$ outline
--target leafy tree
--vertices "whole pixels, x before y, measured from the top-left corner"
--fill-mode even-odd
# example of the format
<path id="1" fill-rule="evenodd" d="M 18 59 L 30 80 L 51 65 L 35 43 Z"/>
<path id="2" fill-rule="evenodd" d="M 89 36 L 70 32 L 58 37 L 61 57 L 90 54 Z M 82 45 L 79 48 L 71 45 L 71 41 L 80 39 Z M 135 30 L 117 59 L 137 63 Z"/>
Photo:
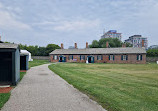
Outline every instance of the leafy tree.
<path id="1" fill-rule="evenodd" d="M 132 47 L 133 46 L 129 43 L 124 43 L 118 39 L 116 38 L 103 38 L 98 41 L 96 40 L 93 40 L 92 44 L 88 46 L 91 48 L 106 48 L 106 43 L 107 41 L 109 43 L 109 47 L 112 47 L 110 48 L 115 47 L 122 47 L 122 44 L 125 44 L 127 48 L 128 47 Z"/>
<path id="2" fill-rule="evenodd" d="M 51 52 L 56 49 L 57 49 L 61 48 L 57 45 L 55 44 L 49 44 L 45 47 L 40 47 L 36 45 L 37 46 L 34 46 L 30 45 L 30 46 L 19 44 L 20 48 L 20 49 L 27 50 L 33 55 L 31 56 L 48 56 L 50 52 Z"/>
<path id="3" fill-rule="evenodd" d="M 40 56 L 47 56 L 46 49 L 46 47 L 40 47 L 39 46 L 37 55 Z"/>
<path id="4" fill-rule="evenodd" d="M 60 49 L 60 47 L 58 45 L 54 44 L 48 44 L 46 47 L 46 54 L 49 55 L 49 53 L 50 53 L 56 49 Z"/>
<path id="5" fill-rule="evenodd" d="M 126 45 L 126 47 L 133 47 L 133 45 L 129 43 L 125 43 Z"/>
<path id="6" fill-rule="evenodd" d="M 92 44 L 88 46 L 91 48 L 99 48 L 99 42 L 97 40 L 93 40 Z"/>
<path id="7" fill-rule="evenodd" d="M 147 52 L 147 56 L 150 57 L 158 57 L 158 48 L 156 49 L 148 49 Z"/>

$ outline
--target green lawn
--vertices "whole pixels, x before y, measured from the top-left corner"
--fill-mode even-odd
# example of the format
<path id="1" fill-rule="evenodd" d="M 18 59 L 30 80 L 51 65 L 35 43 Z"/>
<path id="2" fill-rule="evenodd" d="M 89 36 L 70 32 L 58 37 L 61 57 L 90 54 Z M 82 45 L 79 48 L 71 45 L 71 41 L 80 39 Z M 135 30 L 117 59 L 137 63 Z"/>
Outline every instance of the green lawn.
<path id="1" fill-rule="evenodd" d="M 10 96 L 10 93 L 0 93 L 0 110 L 3 106 L 5 102 L 6 103 L 8 100 Z"/>
<path id="2" fill-rule="evenodd" d="M 38 60 L 34 59 L 34 60 L 29 62 L 29 68 L 32 67 L 40 65 L 49 63 L 49 61 L 47 60 Z"/>
<path id="3" fill-rule="evenodd" d="M 85 93 L 91 98 L 96 101 L 104 107 L 105 109 L 113 111 L 158 111 L 158 65 L 156 64 L 102 64 L 96 64 L 74 63 L 64 63 L 62 64 L 53 64 L 49 66 L 50 69 L 63 78 L 69 83 L 81 91 Z"/>
<path id="4" fill-rule="evenodd" d="M 0 110 L 3 106 L 8 100 L 10 96 L 10 93 L 2 93 L 4 94 L 0 94 Z M 44 64 L 49 63 L 47 60 L 35 60 L 30 62 L 29 63 L 29 68 L 32 67 Z M 20 80 L 22 80 L 22 79 L 26 73 L 27 72 L 20 72 Z"/>

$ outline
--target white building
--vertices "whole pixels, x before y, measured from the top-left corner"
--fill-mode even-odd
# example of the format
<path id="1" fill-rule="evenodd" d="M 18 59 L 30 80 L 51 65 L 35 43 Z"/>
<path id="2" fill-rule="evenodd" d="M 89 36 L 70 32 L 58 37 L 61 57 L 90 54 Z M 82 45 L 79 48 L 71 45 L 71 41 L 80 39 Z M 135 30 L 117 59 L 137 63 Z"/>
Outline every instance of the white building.
<path id="1" fill-rule="evenodd" d="M 121 42 L 122 37 L 121 33 L 117 33 L 117 31 L 115 30 L 109 30 L 109 31 L 105 33 L 100 37 L 103 38 L 118 38 Z"/>
<path id="2" fill-rule="evenodd" d="M 29 55 L 29 59 L 27 60 L 32 61 L 34 60 L 31 58 L 31 53 L 29 51 L 25 50 L 20 50 L 20 53 L 24 54 Z"/>
<path id="3" fill-rule="evenodd" d="M 153 45 L 148 48 L 149 49 L 158 49 L 158 45 Z"/>
<path id="4" fill-rule="evenodd" d="M 134 36 L 130 36 L 129 39 L 125 40 L 125 43 L 129 43 L 133 45 L 133 47 L 145 47 L 147 50 L 148 46 L 148 42 L 147 37 L 142 37 L 142 35 L 132 35 Z M 143 42 L 144 42 L 144 43 L 143 44 Z"/>

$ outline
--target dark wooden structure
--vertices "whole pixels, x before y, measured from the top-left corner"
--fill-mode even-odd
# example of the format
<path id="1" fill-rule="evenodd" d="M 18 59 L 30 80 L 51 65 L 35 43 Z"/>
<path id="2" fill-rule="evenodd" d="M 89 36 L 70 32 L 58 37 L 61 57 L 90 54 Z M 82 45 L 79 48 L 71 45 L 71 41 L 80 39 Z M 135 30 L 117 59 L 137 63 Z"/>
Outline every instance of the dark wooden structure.
<path id="1" fill-rule="evenodd" d="M 19 46 L 16 44 L 4 43 L 0 43 L 0 83 L 1 85 L 5 84 L 16 85 L 20 79 L 20 59 Z"/>

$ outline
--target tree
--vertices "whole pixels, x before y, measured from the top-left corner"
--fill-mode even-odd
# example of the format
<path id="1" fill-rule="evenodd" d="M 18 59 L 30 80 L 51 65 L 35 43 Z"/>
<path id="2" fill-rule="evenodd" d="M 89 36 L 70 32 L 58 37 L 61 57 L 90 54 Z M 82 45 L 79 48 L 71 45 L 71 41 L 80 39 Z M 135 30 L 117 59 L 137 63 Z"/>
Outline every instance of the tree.
<path id="1" fill-rule="evenodd" d="M 147 56 L 150 57 L 158 57 L 158 49 L 148 49 L 147 52 Z"/>
<path id="2" fill-rule="evenodd" d="M 56 49 L 60 49 L 60 47 L 58 45 L 54 44 L 48 44 L 46 47 L 46 54 L 49 55 L 49 53 L 50 53 Z"/>
<path id="3" fill-rule="evenodd" d="M 31 56 L 48 56 L 50 52 L 51 52 L 56 49 L 57 49 L 61 48 L 57 45 L 55 44 L 49 44 L 45 47 L 40 47 L 36 45 L 37 46 L 30 46 L 19 44 L 20 49 L 27 50 L 33 55 Z"/>
<path id="4" fill-rule="evenodd" d="M 118 39 L 116 38 L 103 38 L 98 41 L 96 40 L 93 40 L 92 44 L 89 45 L 90 48 L 106 48 L 106 42 L 110 43 L 109 44 L 109 47 L 112 47 L 110 48 L 115 47 L 122 47 L 123 44 L 125 44 L 127 48 L 128 47 L 132 47 L 132 45 L 130 43 L 124 43 Z"/>
<path id="5" fill-rule="evenodd" d="M 39 46 L 37 55 L 40 56 L 47 56 L 46 51 L 46 47 L 40 47 Z"/>
<path id="6" fill-rule="evenodd" d="M 91 48 L 99 48 L 99 42 L 97 40 L 93 40 L 92 44 L 88 46 Z"/>
<path id="7" fill-rule="evenodd" d="M 109 44 L 109 47 L 121 47 L 123 43 L 118 39 L 116 38 L 103 38 L 98 41 L 96 40 L 93 40 L 92 44 L 88 46 L 91 48 L 106 48 L 106 42 L 110 43 Z"/>
<path id="8" fill-rule="evenodd" d="M 133 47 L 133 45 L 129 43 L 125 43 L 126 45 L 126 47 Z"/>

